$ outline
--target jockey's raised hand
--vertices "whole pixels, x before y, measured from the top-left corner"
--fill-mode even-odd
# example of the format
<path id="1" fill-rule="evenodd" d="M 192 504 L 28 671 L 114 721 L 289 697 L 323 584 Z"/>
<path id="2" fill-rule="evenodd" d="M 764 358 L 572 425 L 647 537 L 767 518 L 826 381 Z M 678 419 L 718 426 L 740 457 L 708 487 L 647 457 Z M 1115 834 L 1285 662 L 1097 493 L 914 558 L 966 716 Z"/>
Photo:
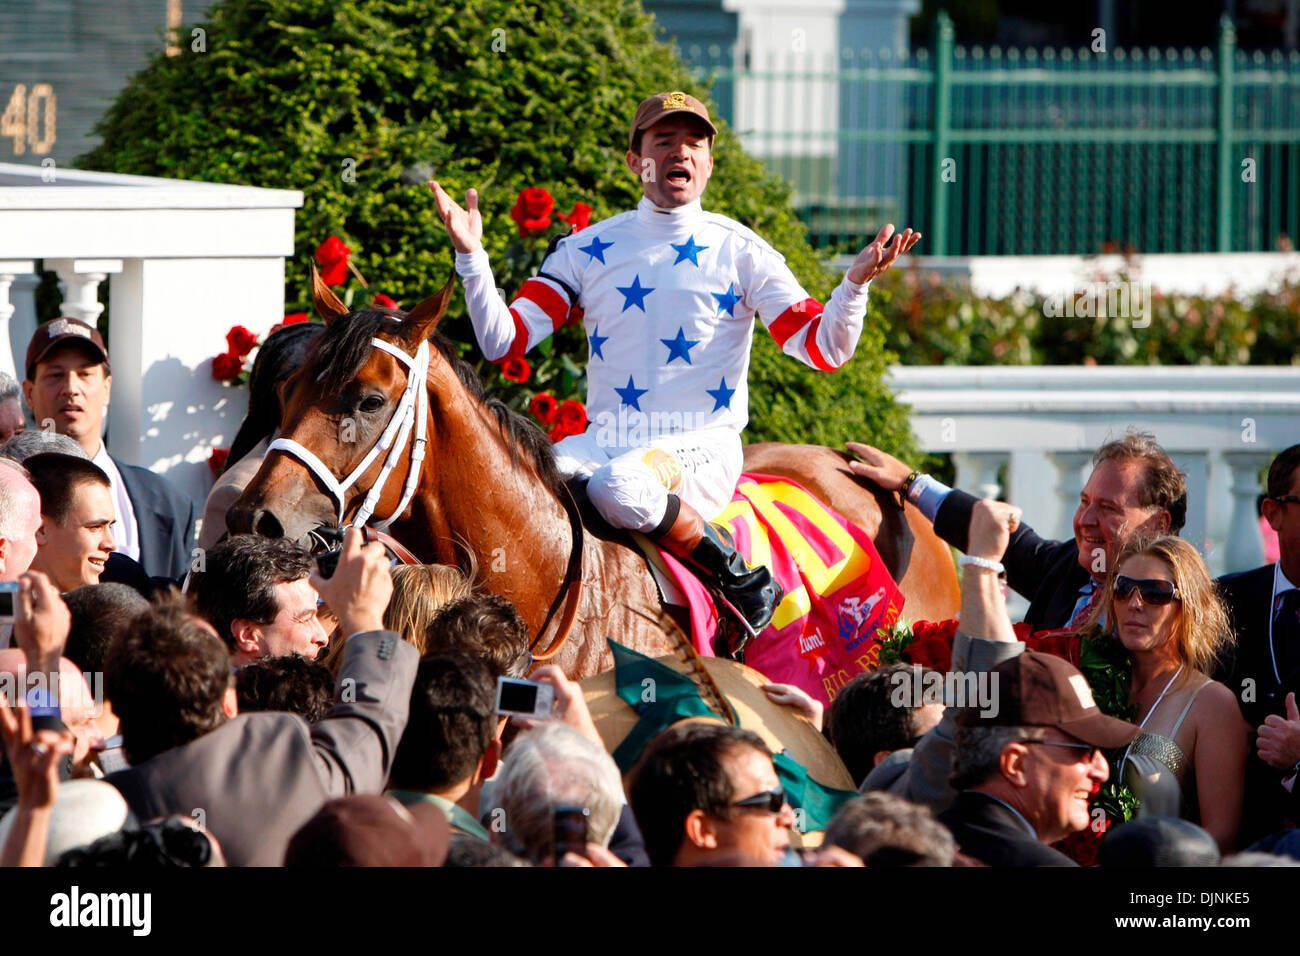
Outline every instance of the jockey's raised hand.
<path id="1" fill-rule="evenodd" d="M 480 247 L 483 232 L 482 219 L 478 206 L 479 195 L 477 190 L 472 188 L 466 191 L 466 202 L 468 210 L 464 209 L 435 181 L 430 181 L 428 185 L 435 196 L 440 215 L 456 250 L 464 254 L 472 253 Z"/>
<path id="2" fill-rule="evenodd" d="M 901 254 L 907 252 L 921 237 L 921 233 L 915 232 L 910 228 L 895 234 L 893 224 L 886 224 L 880 231 L 875 239 L 859 253 L 848 271 L 848 278 L 853 282 L 861 284 L 875 278 L 888 269 Z"/>

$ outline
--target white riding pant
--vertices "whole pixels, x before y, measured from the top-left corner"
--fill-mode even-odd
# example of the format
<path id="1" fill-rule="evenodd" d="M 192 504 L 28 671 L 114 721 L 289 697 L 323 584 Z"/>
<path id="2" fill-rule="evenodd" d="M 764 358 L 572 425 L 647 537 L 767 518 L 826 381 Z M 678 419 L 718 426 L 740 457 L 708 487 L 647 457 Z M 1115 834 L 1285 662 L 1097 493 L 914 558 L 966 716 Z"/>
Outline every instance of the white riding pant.
<path id="1" fill-rule="evenodd" d="M 734 494 L 744 464 L 740 435 L 729 428 L 664 435 L 645 445 L 632 448 L 603 446 L 596 440 L 600 430 L 591 427 L 584 434 L 567 437 L 555 446 L 558 467 L 563 474 L 588 477 L 588 496 L 601 515 L 613 526 L 643 532 L 654 530 L 665 517 L 670 492 L 696 509 L 708 522 L 725 508 Z"/>

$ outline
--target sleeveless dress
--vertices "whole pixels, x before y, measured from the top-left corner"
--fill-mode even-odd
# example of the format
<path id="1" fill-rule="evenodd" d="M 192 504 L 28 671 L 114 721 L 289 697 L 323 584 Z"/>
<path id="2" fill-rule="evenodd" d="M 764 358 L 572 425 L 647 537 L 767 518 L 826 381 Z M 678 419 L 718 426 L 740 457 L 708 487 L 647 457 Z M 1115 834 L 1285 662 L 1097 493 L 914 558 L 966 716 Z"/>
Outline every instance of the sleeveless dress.
<path id="1" fill-rule="evenodd" d="M 1191 762 L 1175 739 L 1198 694 L 1213 681 L 1207 680 L 1189 698 L 1168 736 L 1144 732 L 1138 734 L 1130 747 L 1124 769 L 1124 783 L 1141 802 L 1136 817 L 1155 816 L 1176 817 L 1199 823 L 1199 809 L 1194 788 L 1186 788 Z"/>

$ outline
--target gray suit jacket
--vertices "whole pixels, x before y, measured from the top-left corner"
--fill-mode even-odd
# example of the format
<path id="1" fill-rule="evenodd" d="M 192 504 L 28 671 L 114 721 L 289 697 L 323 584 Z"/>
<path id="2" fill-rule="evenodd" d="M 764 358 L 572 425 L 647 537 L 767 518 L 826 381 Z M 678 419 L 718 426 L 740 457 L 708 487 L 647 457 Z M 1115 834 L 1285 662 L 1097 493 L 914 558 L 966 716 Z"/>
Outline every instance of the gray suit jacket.
<path id="1" fill-rule="evenodd" d="M 193 501 L 164 478 L 142 467 L 130 465 L 113 458 L 134 511 L 138 532 L 141 564 L 149 576 L 177 580 L 185 575 L 190 567 L 195 538 L 195 507 Z"/>
<path id="2" fill-rule="evenodd" d="M 941 722 L 918 742 L 904 771 L 888 788 L 890 792 L 911 802 L 928 806 L 936 815 L 946 810 L 958 794 L 949 782 L 955 747 L 957 709 L 950 706 L 945 709 Z M 1022 642 L 996 642 L 970 636 L 958 630 L 954 638 L 950 671 L 977 674 L 991 670 L 999 664 L 1024 652 L 1026 645 Z"/>
<path id="3" fill-rule="evenodd" d="M 335 705 L 314 725 L 288 713 L 263 712 L 241 715 L 189 743 L 158 754 L 140 765 L 108 776 L 141 821 L 172 814 L 198 817 L 217 838 L 230 865 L 281 866 L 289 838 L 330 799 L 356 793 L 380 793 L 385 786 L 392 757 L 407 722 L 411 692 L 419 660 L 419 651 L 391 631 L 357 633 L 347 641 L 335 694 Z"/>

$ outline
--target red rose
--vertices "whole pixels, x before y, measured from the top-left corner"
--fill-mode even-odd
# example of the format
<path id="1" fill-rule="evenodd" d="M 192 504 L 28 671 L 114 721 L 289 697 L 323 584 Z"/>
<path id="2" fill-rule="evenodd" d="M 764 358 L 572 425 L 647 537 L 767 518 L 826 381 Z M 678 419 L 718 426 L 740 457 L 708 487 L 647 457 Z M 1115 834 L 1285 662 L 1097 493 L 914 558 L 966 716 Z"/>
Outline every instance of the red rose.
<path id="1" fill-rule="evenodd" d="M 539 393 L 529 402 L 528 412 L 544 425 L 550 425 L 555 418 L 557 409 L 557 400 L 550 393 Z"/>
<path id="2" fill-rule="evenodd" d="M 1032 636 L 1032 627 L 1028 622 L 1020 621 L 1013 624 L 1013 631 L 1017 640 L 1024 642 L 1028 641 Z"/>
<path id="3" fill-rule="evenodd" d="M 912 634 L 914 639 L 919 642 L 928 639 L 934 631 L 935 626 L 932 622 L 926 621 L 918 621 L 913 623 L 912 628 Z"/>
<path id="4" fill-rule="evenodd" d="M 557 214 L 559 218 L 569 223 L 574 227 L 573 232 L 580 231 L 590 225 L 591 215 L 593 211 L 591 207 L 581 202 L 575 202 L 573 209 L 570 214 L 566 215 L 562 214 Z"/>
<path id="5" fill-rule="evenodd" d="M 947 673 L 951 667 L 951 645 L 939 638 L 930 637 L 920 641 L 915 641 L 904 649 L 904 654 L 911 663 L 931 668 L 942 673 Z"/>
<path id="6" fill-rule="evenodd" d="M 214 379 L 220 381 L 228 381 L 237 378 L 243 370 L 243 362 L 242 357 L 232 352 L 227 352 L 213 358 L 212 373 Z"/>
<path id="7" fill-rule="evenodd" d="M 372 303 L 372 307 L 376 308 L 399 309 L 398 303 L 387 296 L 381 293 L 375 295 Z"/>
<path id="8" fill-rule="evenodd" d="M 537 187 L 528 187 L 520 192 L 515 204 L 510 213 L 511 218 L 516 222 L 520 237 L 527 238 L 541 234 L 551 226 L 551 215 L 554 204 L 553 197 L 544 189 Z"/>
<path id="9" fill-rule="evenodd" d="M 340 284 L 345 280 L 347 273 L 348 258 L 351 250 L 336 236 L 330 236 L 317 249 L 315 255 L 316 260 L 322 268 L 321 276 L 324 282 L 331 286 Z"/>
<path id="10" fill-rule="evenodd" d="M 247 355 L 258 342 L 257 337 L 244 326 L 238 325 L 231 328 L 226 335 L 226 340 L 230 352 L 241 357 Z"/>
<path id="11" fill-rule="evenodd" d="M 556 425 L 549 430 L 548 434 L 553 444 L 557 443 L 567 437 L 568 437 L 568 433 L 560 425 Z"/>
<path id="12" fill-rule="evenodd" d="M 504 360 L 501 364 L 501 373 L 504 378 L 514 382 L 523 383 L 528 380 L 531 374 L 531 368 L 527 360 L 521 357 L 511 357 Z"/>
<path id="13" fill-rule="evenodd" d="M 230 449 L 228 448 L 211 448 L 208 464 L 215 478 L 218 477 L 225 469 Z"/>
<path id="14" fill-rule="evenodd" d="M 556 422 L 567 430 L 571 434 L 581 434 L 587 429 L 588 420 L 584 404 L 571 400 L 567 400 L 560 405 L 556 415 Z"/>

